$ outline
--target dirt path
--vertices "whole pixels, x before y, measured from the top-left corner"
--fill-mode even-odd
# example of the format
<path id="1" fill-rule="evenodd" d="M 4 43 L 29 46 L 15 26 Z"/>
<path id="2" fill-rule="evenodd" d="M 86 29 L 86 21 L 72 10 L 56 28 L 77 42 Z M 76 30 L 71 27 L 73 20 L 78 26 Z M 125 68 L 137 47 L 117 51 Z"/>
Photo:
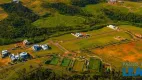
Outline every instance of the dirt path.
<path id="1" fill-rule="evenodd" d="M 50 39 L 50 43 L 54 45 L 60 49 L 62 51 L 66 53 L 66 52 L 70 52 L 69 51 L 58 43 L 54 42 L 51 40 Z"/>

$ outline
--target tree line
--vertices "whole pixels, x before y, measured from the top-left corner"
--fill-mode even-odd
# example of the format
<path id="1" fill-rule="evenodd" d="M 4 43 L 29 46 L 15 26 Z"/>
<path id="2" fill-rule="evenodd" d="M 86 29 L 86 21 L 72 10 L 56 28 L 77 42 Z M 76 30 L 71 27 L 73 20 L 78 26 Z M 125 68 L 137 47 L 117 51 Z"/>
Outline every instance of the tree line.
<path id="1" fill-rule="evenodd" d="M 102 2 L 106 2 L 106 0 L 71 0 L 71 4 L 77 6 L 83 7 L 89 4 L 96 4 Z"/>
<path id="2" fill-rule="evenodd" d="M 14 80 L 129 80 L 138 79 L 136 78 L 141 79 L 140 77 L 134 78 L 136 77 L 124 77 L 122 76 L 122 72 L 120 71 L 112 70 L 114 71 L 108 72 L 102 72 L 104 73 L 100 75 L 96 75 L 94 72 L 94 74 L 89 72 L 77 73 L 73 72 L 75 73 L 72 73 L 72 75 L 69 75 L 63 72 L 64 73 L 60 75 L 56 73 L 56 72 L 51 69 L 47 68 L 44 68 L 42 66 L 38 67 L 37 69 L 35 69 L 31 72 L 27 73 L 27 70 L 25 68 L 19 71 L 17 71 L 17 73 L 18 77 Z"/>
<path id="3" fill-rule="evenodd" d="M 129 12 L 122 12 L 121 10 L 117 9 L 107 9 L 105 8 L 102 10 L 110 19 L 120 21 L 127 21 L 135 25 L 135 24 L 138 25 L 142 27 L 142 15 L 140 14 Z"/>

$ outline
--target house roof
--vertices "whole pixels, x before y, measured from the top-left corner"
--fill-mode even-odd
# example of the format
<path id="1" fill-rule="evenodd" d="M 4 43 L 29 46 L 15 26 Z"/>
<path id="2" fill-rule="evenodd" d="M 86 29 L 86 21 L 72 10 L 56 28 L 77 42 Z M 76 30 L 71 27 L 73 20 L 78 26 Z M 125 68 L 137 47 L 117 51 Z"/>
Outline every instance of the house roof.
<path id="1" fill-rule="evenodd" d="M 27 40 L 22 41 L 25 43 L 29 43 L 29 41 Z"/>
<path id="2" fill-rule="evenodd" d="M 19 54 L 21 58 L 22 55 L 23 56 L 27 56 L 29 54 L 27 52 L 23 52 Z"/>
<path id="3" fill-rule="evenodd" d="M 40 46 L 45 50 L 49 48 L 50 47 L 46 44 Z"/>
<path id="4" fill-rule="evenodd" d="M 8 54 L 8 50 L 4 50 L 3 49 L 2 54 Z"/>
<path id="5" fill-rule="evenodd" d="M 15 55 L 13 54 L 11 54 L 10 57 L 12 61 L 16 60 Z"/>

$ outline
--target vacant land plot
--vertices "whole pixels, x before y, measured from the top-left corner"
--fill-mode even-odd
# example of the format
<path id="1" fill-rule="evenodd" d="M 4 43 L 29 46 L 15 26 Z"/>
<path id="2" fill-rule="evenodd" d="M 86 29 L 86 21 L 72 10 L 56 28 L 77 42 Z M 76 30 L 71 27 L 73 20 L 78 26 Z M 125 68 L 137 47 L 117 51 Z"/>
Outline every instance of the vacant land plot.
<path id="1" fill-rule="evenodd" d="M 72 50 L 78 50 L 82 48 L 87 48 L 93 46 L 101 46 L 114 42 L 119 42 L 119 41 L 114 39 L 114 37 L 119 36 L 120 36 L 129 40 L 131 39 L 131 36 L 122 31 L 118 32 L 113 30 L 106 27 L 103 28 L 98 30 L 96 30 L 90 31 L 85 33 L 90 34 L 91 37 L 90 38 L 86 38 L 78 39 L 74 37 L 74 38 L 72 37 L 68 39 L 67 37 L 66 40 L 63 38 L 63 43 L 60 44 L 65 47 L 67 48 L 65 49 Z M 59 40 L 61 40 L 61 37 L 59 37 Z M 55 39 L 58 40 L 58 37 Z M 66 36 L 65 34 L 64 36 Z"/>
<path id="2" fill-rule="evenodd" d="M 89 69 L 97 70 L 95 71 L 100 71 L 101 65 L 101 61 L 98 59 L 93 58 L 95 57 L 91 57 L 89 61 L 89 67 L 88 65 Z"/>
<path id="3" fill-rule="evenodd" d="M 73 68 L 73 71 L 83 71 L 84 66 L 85 62 L 83 59 L 83 61 L 77 60 L 75 60 Z"/>
<path id="4" fill-rule="evenodd" d="M 118 26 L 119 28 L 124 30 L 128 30 L 134 33 L 137 33 L 142 34 L 142 28 L 129 25 L 122 25 Z"/>
<path id="5" fill-rule="evenodd" d="M 68 58 L 64 58 L 61 64 L 61 66 L 68 67 L 66 66 L 70 66 L 69 65 L 71 61 L 72 60 Z"/>
<path id="6" fill-rule="evenodd" d="M 6 65 L 7 65 L 9 64 L 7 63 L 12 61 L 8 58 L 4 58 L 6 59 L 0 59 L 0 67 Z M 1 56 L 0 55 L 0 57 L 1 57 Z"/>
<path id="7" fill-rule="evenodd" d="M 122 67 L 122 63 L 126 61 L 133 62 L 137 62 L 141 63 L 142 59 L 142 51 L 141 51 L 142 49 L 141 44 L 142 46 L 142 41 L 136 41 L 138 42 L 133 42 L 125 44 L 118 45 L 114 46 L 109 46 L 102 49 L 95 49 L 91 50 L 96 54 L 94 55 L 97 55 L 102 58 L 105 62 L 109 63 L 114 66 L 111 67 L 115 67 L 117 69 L 121 69 Z"/>
<path id="8" fill-rule="evenodd" d="M 125 2 L 120 4 L 120 3 L 113 5 L 111 5 L 107 3 L 101 3 L 96 5 L 90 4 L 92 5 L 87 5 L 85 8 L 85 9 L 93 14 L 98 15 L 96 14 L 102 13 L 101 10 L 102 8 L 106 8 L 110 9 L 114 8 L 112 9 L 118 9 L 124 12 L 128 12 L 131 11 L 129 12 L 139 13 L 140 15 L 141 11 L 141 9 L 142 5 L 141 7 L 142 3 L 140 2 L 134 2 L 128 1 L 124 1 Z"/>
<path id="9" fill-rule="evenodd" d="M 70 16 L 58 14 L 54 15 L 56 16 L 52 16 L 38 20 L 35 22 L 33 24 L 38 27 L 50 27 L 63 26 L 72 26 L 73 27 L 83 23 L 85 19 L 83 17 L 75 16 Z"/>
<path id="10" fill-rule="evenodd" d="M 53 57 L 50 63 L 52 65 L 57 65 L 59 61 L 59 57 Z"/>

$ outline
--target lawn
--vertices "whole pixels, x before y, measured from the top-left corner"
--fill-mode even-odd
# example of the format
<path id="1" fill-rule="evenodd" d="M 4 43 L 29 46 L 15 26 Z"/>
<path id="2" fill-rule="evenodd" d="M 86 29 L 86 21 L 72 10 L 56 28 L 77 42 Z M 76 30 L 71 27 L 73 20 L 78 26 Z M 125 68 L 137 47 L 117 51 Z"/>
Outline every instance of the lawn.
<path id="1" fill-rule="evenodd" d="M 34 22 L 33 24 L 38 27 L 50 27 L 63 26 L 69 26 L 73 27 L 83 23 L 85 20 L 83 17 L 77 16 L 73 16 L 65 15 L 57 14 L 54 16 L 52 16 L 45 18 L 40 19 Z"/>
<path id="2" fill-rule="evenodd" d="M 65 67 L 69 66 L 69 65 L 71 61 L 72 60 L 68 58 L 64 58 L 62 61 L 61 66 Z"/>
<path id="3" fill-rule="evenodd" d="M 88 68 L 91 69 L 95 70 L 99 72 L 101 68 L 101 61 L 98 59 L 93 58 L 95 57 L 91 57 L 89 61 L 89 64 Z"/>
<path id="4" fill-rule="evenodd" d="M 53 37 L 52 40 L 57 41 L 64 41 L 62 42 L 70 40 L 77 38 L 76 37 L 70 34 L 65 34 L 65 35 L 57 37 Z"/>
<path id="5" fill-rule="evenodd" d="M 52 65 L 57 65 L 59 61 L 60 58 L 58 57 L 53 57 L 50 63 Z"/>
<path id="6" fill-rule="evenodd" d="M 35 59 L 29 60 L 26 62 L 19 63 L 12 66 L 14 67 L 8 69 L 10 69 L 10 70 L 3 72 L 6 74 L 6 78 L 5 76 L 4 80 L 16 80 L 13 78 L 18 77 L 18 73 L 17 72 L 23 71 L 24 67 L 25 68 L 27 73 L 28 73 L 38 67 L 39 67 L 39 63 L 40 64 L 48 58 L 37 58 L 39 59 Z M 33 68 L 30 67 L 31 65 L 32 67 Z M 8 72 L 9 71 L 11 72 Z"/>
<path id="7" fill-rule="evenodd" d="M 54 53 L 62 54 L 63 52 L 57 47 L 51 44 L 50 45 L 51 49 L 49 50 L 42 50 L 35 52 L 33 52 L 34 55 L 39 56 L 43 56 Z"/>
<path id="8" fill-rule="evenodd" d="M 119 41 L 114 39 L 114 37 L 119 36 L 123 37 L 129 40 L 131 39 L 131 36 L 130 36 L 124 32 L 120 31 L 120 32 L 115 31 L 106 27 L 103 28 L 98 30 L 92 30 L 94 31 L 85 32 L 91 35 L 91 37 L 89 38 L 78 39 L 74 37 L 74 40 L 73 38 L 67 39 L 69 38 L 66 38 L 65 42 L 63 37 L 63 43 L 60 44 L 66 48 L 66 49 L 71 50 L 77 50 L 83 48 L 92 47 L 90 46 L 99 45 L 97 46 L 101 45 L 100 46 L 111 43 L 112 42 L 119 42 Z M 58 40 L 58 38 L 57 36 L 56 40 Z M 60 41 L 62 39 L 60 38 L 59 38 Z M 61 37 L 67 36 L 65 35 Z"/>
<path id="9" fill-rule="evenodd" d="M 99 16 L 97 17 L 101 16 L 105 18 L 106 18 L 102 11 L 100 10 L 104 8 L 111 9 L 118 9 L 124 12 L 132 12 L 141 14 L 142 10 L 142 5 L 141 7 L 142 3 L 140 2 L 134 2 L 128 1 L 124 1 L 124 3 L 120 4 L 119 3 L 117 4 L 112 5 L 107 3 L 101 3 L 94 5 L 95 4 L 88 5 L 82 9 L 84 9 L 88 11 L 88 12 L 93 14 L 97 16 L 98 14 Z"/>
<path id="10" fill-rule="evenodd" d="M 83 59 L 83 61 L 77 60 L 75 60 L 73 68 L 73 71 L 79 71 L 79 72 L 83 71 L 84 66 L 85 62 Z"/>
<path id="11" fill-rule="evenodd" d="M 142 6 L 141 7 L 142 3 L 140 2 L 135 2 L 125 1 L 123 5 L 120 6 L 122 6 L 129 9 L 129 11 L 141 14 L 141 10 Z M 119 6 L 119 5 L 118 4 L 118 6 Z"/>

